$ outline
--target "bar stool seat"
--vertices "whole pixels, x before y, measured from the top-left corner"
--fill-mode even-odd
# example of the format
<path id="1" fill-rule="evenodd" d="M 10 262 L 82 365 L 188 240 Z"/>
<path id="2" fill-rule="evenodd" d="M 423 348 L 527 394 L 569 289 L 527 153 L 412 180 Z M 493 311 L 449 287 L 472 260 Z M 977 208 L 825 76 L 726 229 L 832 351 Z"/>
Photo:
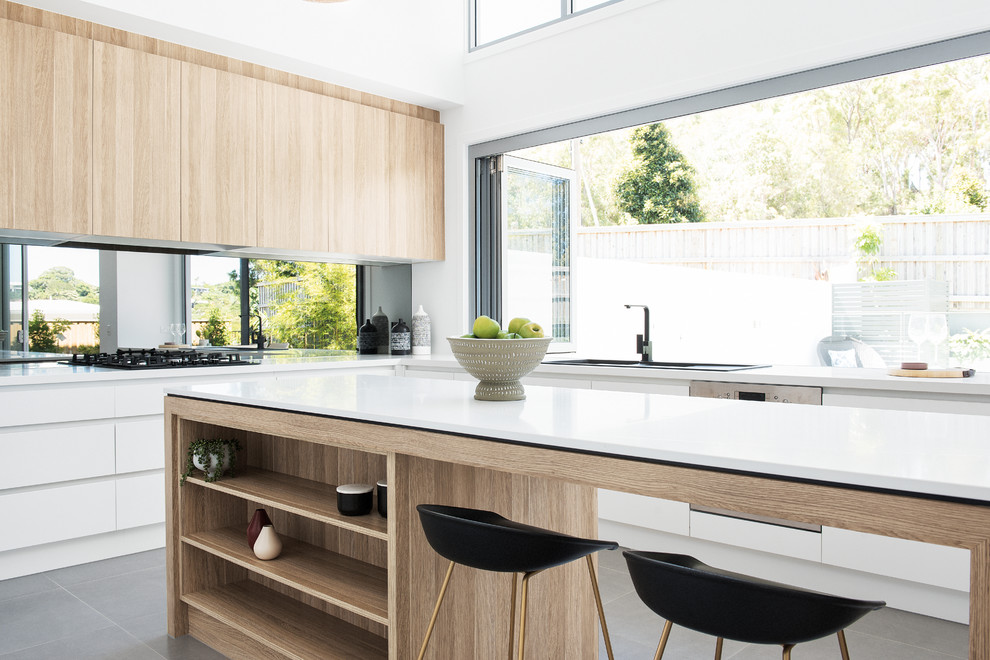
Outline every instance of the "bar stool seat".
<path id="1" fill-rule="evenodd" d="M 615 550 L 619 545 L 614 542 L 576 537 L 513 521 L 491 511 L 434 504 L 419 504 L 417 508 L 427 540 L 437 553 L 450 561 L 419 656 L 420 660 L 424 657 L 454 566 L 458 564 L 486 571 L 513 573 L 512 594 L 512 607 L 510 611 L 510 649 L 514 633 L 517 574 L 523 574 L 522 585 L 518 654 L 520 660 L 524 657 L 527 588 L 529 579 L 541 571 L 586 557 L 608 656 L 613 657 L 591 555 L 600 550 Z"/>
<path id="2" fill-rule="evenodd" d="M 648 607 L 666 620 L 655 660 L 661 659 L 673 623 L 717 637 L 715 660 L 720 659 L 723 638 L 749 643 L 782 645 L 784 660 L 791 658 L 791 649 L 797 644 L 837 634 L 843 660 L 850 659 L 843 630 L 871 611 L 885 607 L 885 602 L 860 600 L 826 594 L 727 571 L 710 566 L 690 556 L 655 552 L 623 551 L 637 595 Z"/>

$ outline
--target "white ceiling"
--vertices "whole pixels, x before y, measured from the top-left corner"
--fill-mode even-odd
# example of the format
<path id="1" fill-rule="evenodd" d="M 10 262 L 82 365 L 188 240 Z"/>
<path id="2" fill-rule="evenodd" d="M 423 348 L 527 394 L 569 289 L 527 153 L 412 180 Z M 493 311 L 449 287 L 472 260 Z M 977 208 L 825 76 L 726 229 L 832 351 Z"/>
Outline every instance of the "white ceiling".
<path id="1" fill-rule="evenodd" d="M 16 0 L 24 4 L 292 72 L 360 90 L 444 110 L 462 103 L 466 16 L 464 0 L 353 0 L 335 3 L 308 2 L 304 0 L 120 0 Z"/>

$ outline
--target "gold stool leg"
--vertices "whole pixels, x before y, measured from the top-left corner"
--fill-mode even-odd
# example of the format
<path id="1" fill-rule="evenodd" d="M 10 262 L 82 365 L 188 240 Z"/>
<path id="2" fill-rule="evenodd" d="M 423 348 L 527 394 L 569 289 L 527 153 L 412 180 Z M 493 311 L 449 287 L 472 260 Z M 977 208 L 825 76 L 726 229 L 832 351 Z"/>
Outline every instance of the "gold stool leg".
<path id="1" fill-rule="evenodd" d="M 722 637 L 717 637 L 715 653 L 714 660 L 721 660 L 723 646 L 724 640 Z"/>
<path id="2" fill-rule="evenodd" d="M 653 660 L 661 660 L 667 642 L 672 628 L 672 622 L 668 620 L 664 626 L 659 644 Z"/>
<path id="3" fill-rule="evenodd" d="M 845 636 L 844 633 L 844 629 L 837 632 L 840 649 L 842 657 L 842 660 L 850 660 L 850 656 L 849 654 Z"/>
<path id="4" fill-rule="evenodd" d="M 513 660 L 514 655 L 513 650 L 514 646 L 515 624 L 515 613 L 516 595 L 518 579 L 518 574 L 512 572 L 512 585 L 510 611 L 510 624 L 508 646 L 509 656 L 508 660 Z"/>
<path id="5" fill-rule="evenodd" d="M 793 643 L 788 645 L 784 645 L 783 648 L 782 660 L 791 660 L 791 651 L 795 646 Z"/>
<path id="6" fill-rule="evenodd" d="M 599 618 L 607 653 L 609 660 L 614 660 L 610 639 L 606 623 L 604 611 L 597 580 L 591 555 L 586 555 L 586 558 L 594 594 L 598 611 Z"/>
<path id="7" fill-rule="evenodd" d="M 437 620 L 439 610 L 445 594 L 455 563 L 452 560 L 449 565 L 433 612 L 431 618 L 421 649 L 418 656 L 418 660 L 422 660 L 425 654 L 427 647 L 429 641 Z"/>
<path id="8" fill-rule="evenodd" d="M 519 636 L 518 653 L 518 660 L 524 660 L 525 633 L 527 602 L 527 595 L 529 579 L 539 571 L 524 573 L 522 581 Z"/>

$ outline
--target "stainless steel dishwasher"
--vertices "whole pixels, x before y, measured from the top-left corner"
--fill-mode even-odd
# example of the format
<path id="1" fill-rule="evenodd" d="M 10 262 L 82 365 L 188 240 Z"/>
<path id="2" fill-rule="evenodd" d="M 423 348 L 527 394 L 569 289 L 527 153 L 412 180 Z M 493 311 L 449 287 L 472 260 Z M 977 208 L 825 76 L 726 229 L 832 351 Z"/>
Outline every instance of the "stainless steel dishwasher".
<path id="1" fill-rule="evenodd" d="M 689 396 L 698 397 L 794 404 L 822 405 L 822 388 L 810 386 L 789 386 L 743 383 L 700 381 L 691 381 L 689 385 Z M 711 507 L 699 506 L 692 504 L 691 511 L 792 528 L 807 531 L 820 532 L 822 527 L 793 521 L 732 511 Z"/>
<path id="2" fill-rule="evenodd" d="M 689 385 L 689 396 L 698 397 L 741 400 L 818 405 L 822 405 L 822 388 L 809 386 L 788 386 L 761 384 L 703 381 L 691 381 Z"/>

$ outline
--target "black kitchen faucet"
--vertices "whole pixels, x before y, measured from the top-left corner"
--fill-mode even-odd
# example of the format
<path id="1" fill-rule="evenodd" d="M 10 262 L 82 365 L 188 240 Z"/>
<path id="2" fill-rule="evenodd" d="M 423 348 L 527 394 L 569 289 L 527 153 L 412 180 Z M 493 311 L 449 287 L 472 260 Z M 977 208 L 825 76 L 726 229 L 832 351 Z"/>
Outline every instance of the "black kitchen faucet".
<path id="1" fill-rule="evenodd" d="M 642 362 L 652 362 L 652 346 L 650 338 L 650 314 L 648 306 L 644 305 L 630 304 L 624 304 L 625 308 L 640 307 L 644 310 L 644 334 L 637 334 L 637 346 L 636 350 L 640 353 Z"/>
<path id="2" fill-rule="evenodd" d="M 265 350 L 266 337 L 263 334 L 263 326 L 262 317 L 259 315 L 255 315 L 258 320 L 258 330 L 256 334 L 253 330 L 250 333 L 250 343 L 256 343 L 258 350 Z M 248 316 L 250 320 L 251 314 L 246 315 L 242 314 L 241 316 Z"/>

